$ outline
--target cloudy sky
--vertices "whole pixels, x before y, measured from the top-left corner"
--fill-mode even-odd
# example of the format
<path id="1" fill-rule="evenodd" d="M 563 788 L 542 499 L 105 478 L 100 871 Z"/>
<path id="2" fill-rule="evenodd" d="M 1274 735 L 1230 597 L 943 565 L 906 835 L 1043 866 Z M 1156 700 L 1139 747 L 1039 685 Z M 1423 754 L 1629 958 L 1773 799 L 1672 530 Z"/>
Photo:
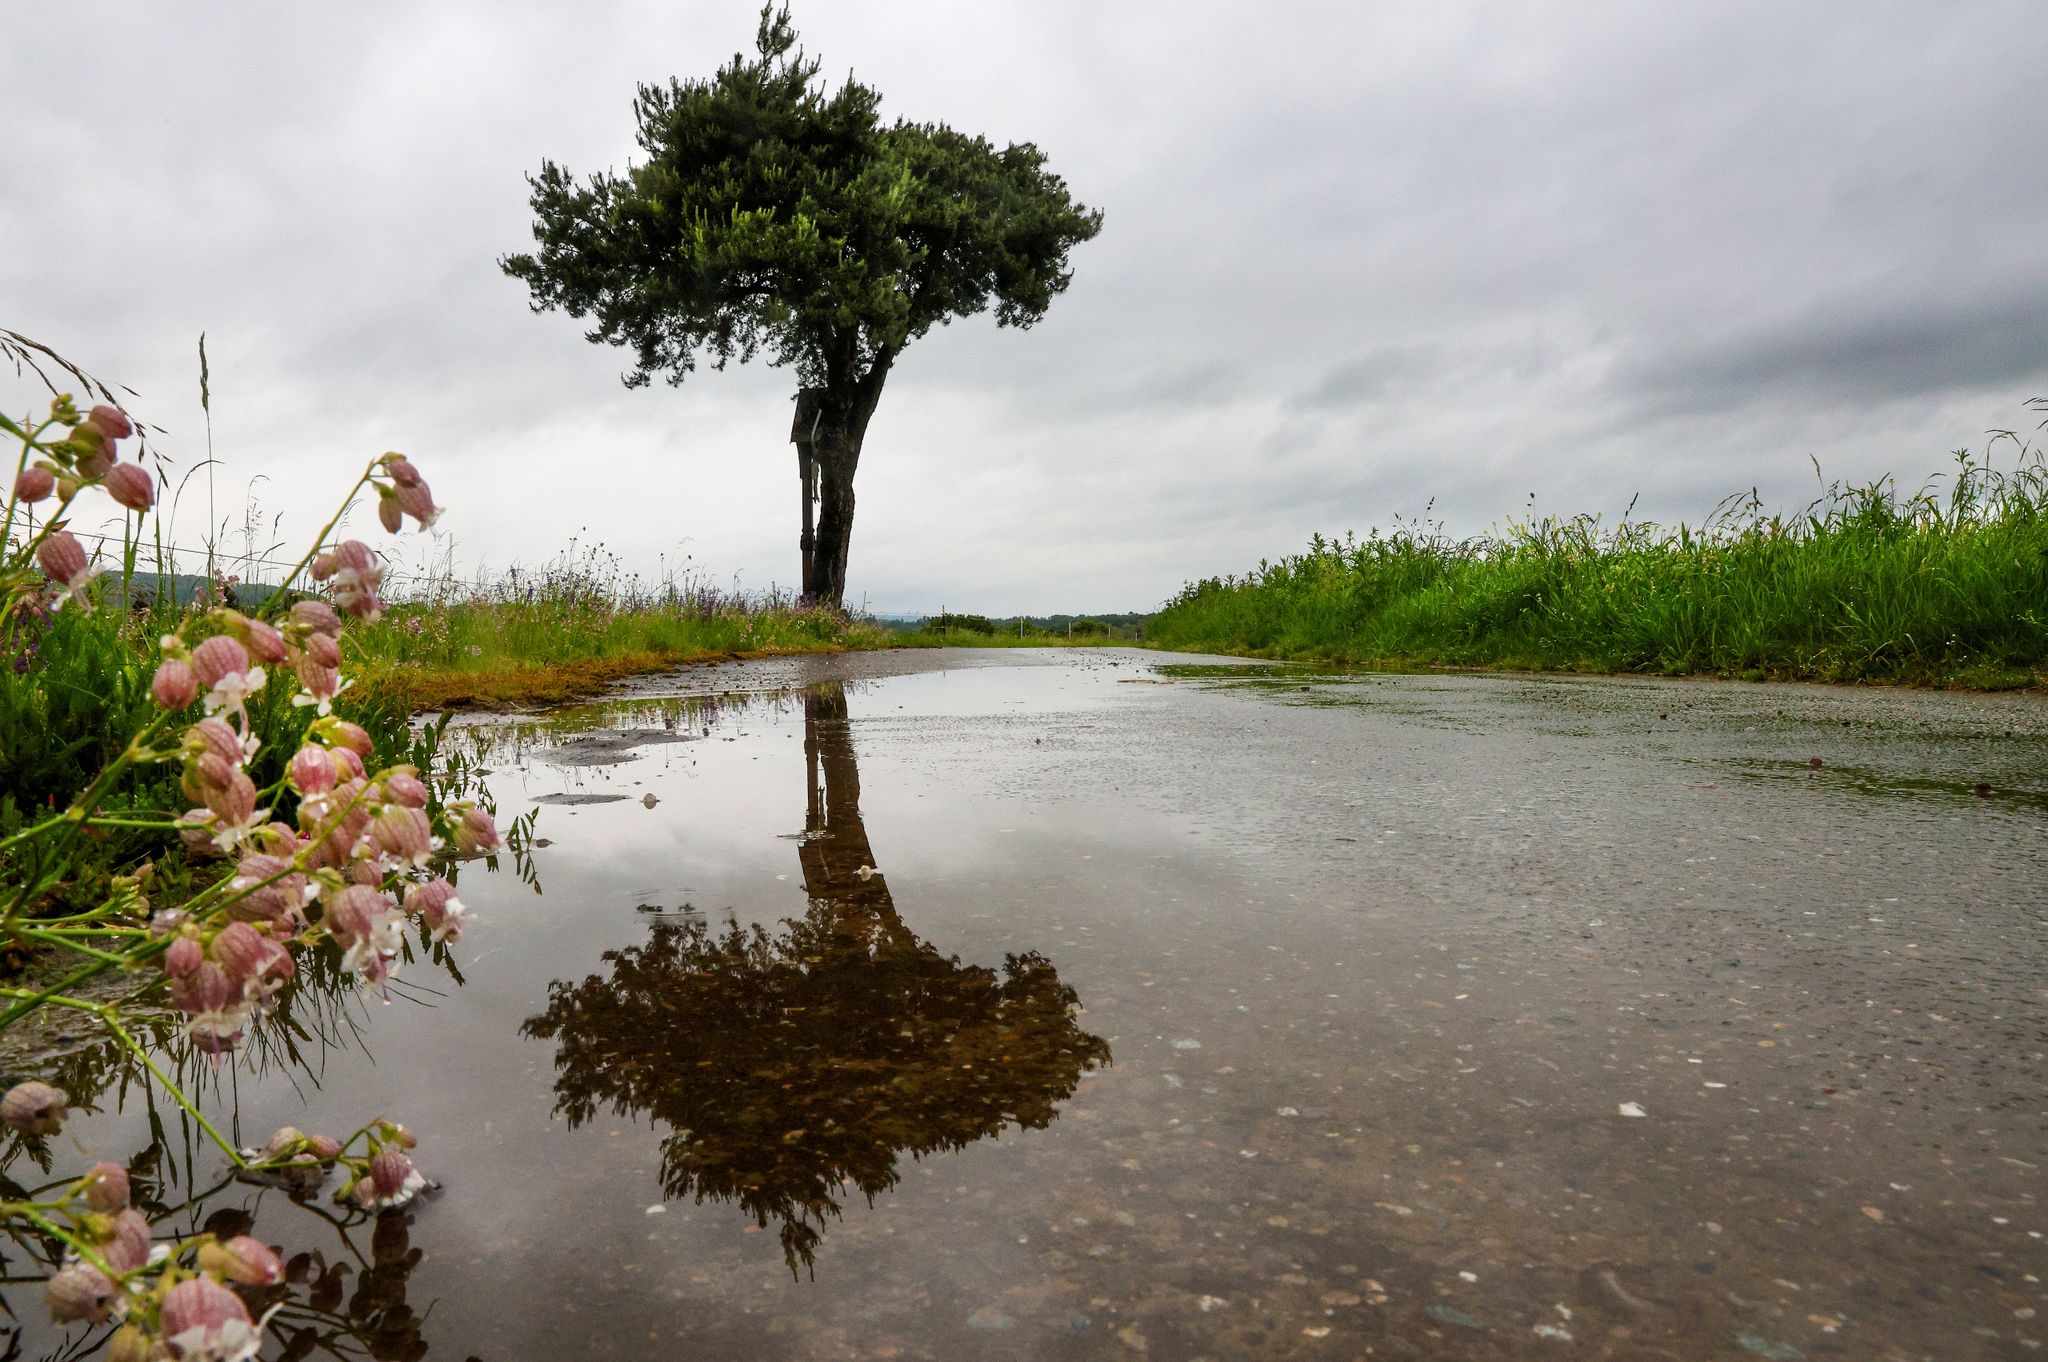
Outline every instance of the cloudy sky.
<path id="1" fill-rule="evenodd" d="M 1106 224 L 1043 324 L 1023 333 L 971 318 L 929 335 L 898 363 L 866 441 L 848 595 L 882 611 L 1151 609 L 1188 578 L 1240 569 L 1325 533 L 1427 514 L 1462 534 L 1534 508 L 1697 519 L 1738 488 L 1796 508 L 1817 491 L 1811 455 L 1830 478 L 1924 477 L 2048 392 L 2048 28 L 2033 4 L 1533 3 L 1079 3 L 1072 0 L 809 0 L 794 11 L 807 48 L 883 91 L 885 113 L 1035 142 Z M 588 344 L 573 318 L 536 314 L 494 261 L 531 243 L 524 176 L 548 156 L 581 173 L 626 163 L 635 83 L 706 74 L 752 40 L 756 7 L 741 0 L 190 5 L 24 0 L 9 7 L 0 106 L 0 320 L 133 387 L 165 453 L 188 469 L 205 455 L 194 342 L 205 330 L 212 363 L 217 516 L 242 520 L 246 490 L 289 540 L 310 532 L 363 457 L 390 448 L 411 453 L 451 509 L 435 551 L 471 571 L 542 562 L 578 539 L 650 574 L 681 563 L 755 589 L 795 577 L 796 500 L 786 372 L 758 365 L 628 392 L 625 355 Z M 186 486 L 175 534 L 197 543 L 207 522 L 203 477 Z M 7 372 L 10 409 L 33 395 Z"/>

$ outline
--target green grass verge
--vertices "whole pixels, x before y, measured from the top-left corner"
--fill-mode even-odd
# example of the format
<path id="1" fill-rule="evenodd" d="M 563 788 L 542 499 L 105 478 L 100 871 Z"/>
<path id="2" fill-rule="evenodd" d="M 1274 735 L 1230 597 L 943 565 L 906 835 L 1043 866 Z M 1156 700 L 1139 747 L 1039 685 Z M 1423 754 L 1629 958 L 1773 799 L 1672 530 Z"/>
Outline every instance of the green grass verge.
<path id="1" fill-rule="evenodd" d="M 707 607 L 689 602 L 614 604 L 599 596 L 575 599 L 546 594 L 533 601 L 436 601 L 396 606 L 374 626 L 353 628 L 345 635 L 346 665 L 367 689 L 392 695 L 411 710 L 548 703 L 586 694 L 624 676 L 700 660 L 889 646 L 893 638 L 880 628 L 826 611 L 784 605 Z"/>
<path id="2" fill-rule="evenodd" d="M 1832 489 L 1799 516 L 1765 515 L 1753 496 L 1725 503 L 1702 529 L 1627 523 L 1607 529 L 1594 517 L 1511 524 L 1504 534 L 1459 542 L 1413 527 L 1335 541 L 1314 537 L 1306 551 L 1238 576 L 1191 583 L 1150 624 L 1146 642 L 1161 647 L 1396 667 L 1475 667 L 1902 683 L 1979 688 L 2038 686 L 2048 679 L 2048 471 L 2037 453 L 2023 448 L 2018 469 L 2002 474 L 1964 453 L 1942 496 L 1931 486 L 1907 497 L 1890 482 Z"/>

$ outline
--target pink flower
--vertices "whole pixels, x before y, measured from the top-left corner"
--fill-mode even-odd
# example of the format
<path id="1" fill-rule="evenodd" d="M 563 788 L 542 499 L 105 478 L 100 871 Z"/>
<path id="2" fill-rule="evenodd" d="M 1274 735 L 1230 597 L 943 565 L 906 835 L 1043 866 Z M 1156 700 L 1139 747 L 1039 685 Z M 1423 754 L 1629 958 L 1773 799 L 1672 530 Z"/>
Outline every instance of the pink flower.
<path id="1" fill-rule="evenodd" d="M 251 665 L 251 659 L 242 644 L 228 635 L 218 635 L 201 642 L 192 653 L 192 665 L 199 682 L 208 687 L 216 686 L 229 676 L 247 672 Z"/>
<path id="2" fill-rule="evenodd" d="M 430 859 L 435 846 L 428 817 L 421 808 L 387 804 L 373 819 L 370 831 L 380 849 L 400 865 L 423 867 Z"/>
<path id="3" fill-rule="evenodd" d="M 99 1246 L 100 1255 L 114 1271 L 125 1273 L 146 1265 L 152 1253 L 151 1228 L 146 1218 L 137 1210 L 125 1208 L 114 1218 L 107 1237 Z"/>
<path id="4" fill-rule="evenodd" d="M 255 753 L 255 744 L 252 739 L 244 737 L 225 721 L 210 715 L 188 728 L 182 747 L 189 754 L 211 753 L 221 757 L 231 765 L 239 766 Z"/>
<path id="5" fill-rule="evenodd" d="M 326 726 L 327 736 L 333 745 L 350 750 L 360 757 L 367 758 L 374 754 L 374 743 L 367 731 L 355 723 L 343 720 L 337 720 Z"/>
<path id="6" fill-rule="evenodd" d="M 334 789 L 337 779 L 334 764 L 326 749 L 308 744 L 300 748 L 289 764 L 286 775 L 290 785 L 302 796 L 318 796 Z"/>
<path id="7" fill-rule="evenodd" d="M 337 670 L 319 665 L 310 651 L 300 656 L 294 669 L 301 686 L 301 692 L 293 697 L 293 705 L 301 707 L 314 707 L 322 717 L 331 713 L 333 700 L 344 687 Z"/>
<path id="8" fill-rule="evenodd" d="M 221 1054 L 232 1050 L 240 1043 L 254 1009 L 241 986 L 229 978 L 220 965 L 208 960 L 188 979 L 174 981 L 170 990 L 171 1003 L 187 1014 L 186 1031 L 196 1048 L 207 1054 Z"/>
<path id="9" fill-rule="evenodd" d="M 60 1323 L 88 1321 L 98 1324 L 111 1318 L 120 1296 L 119 1288 L 104 1274 L 81 1261 L 62 1268 L 46 1282 L 45 1298 L 53 1320 Z"/>
<path id="10" fill-rule="evenodd" d="M 239 769 L 219 769 L 219 757 L 210 754 L 201 760 L 202 779 L 209 780 L 202 801 L 224 826 L 239 831 L 250 829 L 263 820 L 257 817 L 255 806 L 256 790 L 247 773 Z M 217 783 L 211 783 L 216 772 L 222 777 Z"/>
<path id="11" fill-rule="evenodd" d="M 240 618 L 236 631 L 253 657 L 260 662 L 275 663 L 283 661 L 287 654 L 286 640 L 276 628 L 264 621 L 250 618 Z"/>
<path id="12" fill-rule="evenodd" d="M 130 1182 L 128 1172 L 122 1165 L 110 1162 L 99 1162 L 89 1169 L 83 1180 L 84 1194 L 87 1204 L 93 1210 L 105 1213 L 115 1212 L 127 1208 L 130 1198 Z"/>
<path id="13" fill-rule="evenodd" d="M 16 497 L 24 503 L 33 504 L 48 498 L 55 489 L 55 477 L 47 468 L 32 466 L 23 470 L 18 477 L 15 487 Z"/>
<path id="14" fill-rule="evenodd" d="M 422 479 L 416 467 L 404 456 L 386 455 L 386 473 L 397 487 L 410 487 L 422 485 Z"/>
<path id="15" fill-rule="evenodd" d="M 209 715 L 224 708 L 246 716 L 246 696 L 262 688 L 266 680 L 264 668 L 252 665 L 247 651 L 239 641 L 227 635 L 218 635 L 204 641 L 193 650 L 191 662 L 200 684 L 207 689 L 205 708 Z"/>
<path id="16" fill-rule="evenodd" d="M 245 922 L 231 922 L 212 942 L 212 954 L 230 980 L 244 986 L 244 997 L 248 996 L 252 986 L 259 990 L 267 983 L 280 982 L 294 971 L 291 959 L 285 949 Z"/>
<path id="17" fill-rule="evenodd" d="M 400 511 L 416 520 L 421 529 L 430 529 L 443 512 L 433 501 L 430 490 L 424 481 L 417 481 L 409 485 L 401 484 L 394 490 L 391 499 Z"/>
<path id="18" fill-rule="evenodd" d="M 306 658 L 322 668 L 337 670 L 340 665 L 340 654 L 336 638 L 332 635 L 314 634 L 308 637 L 305 649 Z"/>
<path id="19" fill-rule="evenodd" d="M 406 912 L 419 914 L 427 926 L 434 942 L 459 940 L 462 927 L 468 916 L 466 909 L 447 880 L 437 876 L 430 880 L 412 885 L 407 889 L 404 902 Z"/>
<path id="20" fill-rule="evenodd" d="M 130 510 L 140 512 L 149 510 L 154 501 L 154 483 L 148 471 L 139 464 L 117 462 L 107 471 L 105 485 L 107 492 L 117 503 Z"/>
<path id="21" fill-rule="evenodd" d="M 92 407 L 84 422 L 110 441 L 128 438 L 134 434 L 134 427 L 130 418 L 118 408 L 107 404 L 99 404 Z"/>
<path id="22" fill-rule="evenodd" d="M 174 979 L 184 979 L 194 975 L 205 962 L 205 951 L 195 939 L 181 936 L 172 942 L 164 956 L 164 968 L 166 975 Z"/>
<path id="23" fill-rule="evenodd" d="M 325 602 L 310 599 L 295 602 L 291 611 L 292 623 L 313 635 L 325 635 L 331 639 L 339 635 L 343 624 L 334 609 Z"/>
<path id="24" fill-rule="evenodd" d="M 424 808 L 429 798 L 429 792 L 425 784 L 412 772 L 400 767 L 386 775 L 382 783 L 385 796 L 390 802 L 414 809 Z"/>
<path id="25" fill-rule="evenodd" d="M 362 541 L 348 540 L 338 544 L 330 554 L 321 556 L 327 565 L 330 591 L 335 609 L 372 622 L 382 612 L 383 603 L 377 592 L 381 582 L 383 570 L 379 556 Z M 321 561 L 315 561 L 315 577 L 320 577 Z"/>
<path id="26" fill-rule="evenodd" d="M 160 663 L 152 679 L 151 690 L 154 700 L 164 709 L 175 712 L 187 708 L 197 696 L 198 688 L 197 676 L 188 661 L 172 658 Z"/>
<path id="27" fill-rule="evenodd" d="M 492 853 L 500 849 L 502 842 L 490 816 L 473 804 L 449 805 L 449 812 L 456 816 L 451 832 L 451 838 L 457 850 L 464 855 L 472 855 Z"/>
<path id="28" fill-rule="evenodd" d="M 58 1133 L 68 1113 L 66 1099 L 58 1090 L 37 1080 L 29 1080 L 13 1086 L 0 1100 L 0 1122 L 21 1133 L 34 1136 L 45 1136 Z"/>
<path id="29" fill-rule="evenodd" d="M 328 903 L 324 921 L 328 931 L 343 947 L 351 947 L 373 936 L 392 905 L 389 897 L 370 886 L 350 885 L 337 892 Z"/>
<path id="30" fill-rule="evenodd" d="M 220 1246 L 224 1252 L 224 1270 L 229 1278 L 245 1286 L 257 1287 L 277 1285 L 284 1280 L 285 1270 L 283 1262 L 274 1250 L 251 1236 L 235 1236 Z"/>
<path id="31" fill-rule="evenodd" d="M 403 1205 L 426 1185 L 426 1180 L 408 1156 L 396 1148 L 386 1147 L 373 1157 L 366 1175 L 358 1179 L 353 1189 L 353 1196 L 365 1209 L 380 1210 Z"/>
<path id="32" fill-rule="evenodd" d="M 347 864 L 356 843 L 368 825 L 371 813 L 357 801 L 365 785 L 358 777 L 339 783 L 329 795 L 302 799 L 299 811 L 301 827 L 309 838 L 319 838 L 308 860 L 317 868 L 341 868 Z M 337 817 L 334 811 L 346 809 Z"/>
<path id="33" fill-rule="evenodd" d="M 200 1276 L 179 1283 L 166 1294 L 160 1312 L 164 1336 L 172 1355 L 184 1362 L 247 1362 L 259 1352 L 264 1338 L 238 1295 L 208 1277 Z"/>
<path id="34" fill-rule="evenodd" d="M 47 577 L 61 588 L 55 607 L 60 607 L 66 600 L 79 599 L 95 573 L 80 542 L 68 531 L 59 531 L 44 539 L 36 551 L 37 562 Z"/>

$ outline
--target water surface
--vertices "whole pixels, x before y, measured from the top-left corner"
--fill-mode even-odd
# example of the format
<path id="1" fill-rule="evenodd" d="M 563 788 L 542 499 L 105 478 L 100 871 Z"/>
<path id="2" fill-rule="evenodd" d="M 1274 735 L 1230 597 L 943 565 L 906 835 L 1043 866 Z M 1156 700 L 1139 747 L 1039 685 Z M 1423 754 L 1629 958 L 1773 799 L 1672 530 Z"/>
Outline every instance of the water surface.
<path id="1" fill-rule="evenodd" d="M 381 1222 L 325 1227 L 277 1191 L 211 1183 L 219 1168 L 167 1118 L 157 1153 L 172 1224 L 247 1223 L 288 1252 L 311 1248 L 291 1317 L 338 1351 L 377 1356 L 814 1358 L 2035 1357 L 2041 1337 L 2048 1004 L 2048 725 L 2036 700 L 1784 687 L 1535 678 L 1346 676 L 1164 664 L 1151 654 L 975 651 L 731 664 L 644 682 L 628 698 L 540 719 L 468 721 L 450 733 L 487 768 L 503 817 L 540 809 L 530 873 L 463 874 L 479 924 L 443 968 L 420 960 L 390 1006 L 302 989 L 300 1055 L 219 1074 L 217 1100 L 252 1144 L 281 1122 L 333 1129 L 382 1111 L 412 1125 L 439 1193 Z M 135 1101 L 75 1126 L 93 1156 L 122 1157 L 151 1140 Z M 28 1356 L 62 1340 L 31 1328 Z"/>

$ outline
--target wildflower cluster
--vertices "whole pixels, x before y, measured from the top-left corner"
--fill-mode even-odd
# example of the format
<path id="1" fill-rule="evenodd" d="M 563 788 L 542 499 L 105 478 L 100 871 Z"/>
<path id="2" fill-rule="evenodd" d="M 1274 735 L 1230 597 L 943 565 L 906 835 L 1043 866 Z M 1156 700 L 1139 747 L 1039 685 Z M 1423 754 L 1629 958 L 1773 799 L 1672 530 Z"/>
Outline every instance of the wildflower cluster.
<path id="1" fill-rule="evenodd" d="M 118 443 L 136 434 L 132 420 L 117 407 L 99 403 L 81 416 L 69 395 L 57 397 L 42 421 L 23 427 L 0 415 L 0 428 L 22 437 L 25 448 L 8 496 L 6 524 L 11 528 L 17 506 L 35 508 L 55 498 L 42 532 L 30 538 L 25 546 L 43 575 L 58 588 L 53 608 L 80 598 L 96 573 L 81 542 L 65 526 L 64 515 L 82 490 L 100 486 L 123 510 L 142 514 L 154 506 L 156 480 L 140 462 L 121 462 Z"/>
<path id="2" fill-rule="evenodd" d="M 343 1142 L 284 1128 L 257 1150 L 236 1150 L 127 1029 L 136 1010 L 167 1008 L 195 1049 L 219 1061 L 245 1044 L 313 950 L 333 948 L 364 987 L 382 992 L 404 954 L 409 923 L 431 944 L 458 940 L 469 918 L 443 863 L 502 848 L 494 820 L 473 802 L 439 802 L 428 774 L 410 764 L 381 762 L 372 734 L 339 713 L 348 625 L 381 613 L 382 558 L 365 542 L 335 538 L 339 511 L 260 611 L 217 607 L 178 619 L 143 672 L 154 711 L 123 749 L 62 806 L 0 840 L 0 936 L 77 966 L 48 987 L 0 987 L 0 1029 L 46 1006 L 92 1016 L 220 1148 L 237 1170 L 307 1190 L 339 1171 L 336 1199 L 368 1213 L 403 1205 L 427 1185 L 404 1127 L 379 1120 Z M 248 1359 L 263 1340 L 257 1293 L 281 1280 L 277 1254 L 249 1237 L 153 1242 L 149 1223 L 130 1205 L 126 1171 L 103 1163 L 49 1200 L 0 1201 L 0 1215 L 66 1247 L 47 1292 L 55 1319 L 119 1324 L 107 1347 L 111 1359 Z M 156 485 L 139 463 L 120 460 L 117 443 L 136 433 L 128 417 L 110 405 L 81 414 L 62 396 L 40 422 L 0 421 L 23 445 L 7 503 L 0 566 L 0 636 L 71 601 L 89 607 L 93 565 L 63 520 L 82 491 L 99 486 L 125 510 L 147 511 Z M 54 920 L 45 908 L 80 883 L 81 846 L 111 829 L 152 829 L 199 871 L 195 892 L 148 860 L 98 881 L 111 886 L 96 907 L 67 906 Z M 369 462 L 342 505 L 371 488 L 386 527 L 430 526 L 441 513 L 416 466 L 390 453 Z M 29 1140 L 56 1134 L 69 1112 L 63 1092 L 32 1078 L 0 1096 L 0 1123 Z M 126 776 L 149 766 L 174 766 L 186 812 L 104 811 Z M 111 1003 L 78 987 L 110 970 L 133 972 L 145 986 Z M 177 902 L 153 906 L 144 891 L 178 883 Z M 302 570 L 315 586 L 311 595 L 293 591 Z"/>
<path id="3" fill-rule="evenodd" d="M 45 1301 L 54 1322 L 120 1326 L 108 1337 L 107 1357 L 128 1362 L 246 1362 L 258 1354 L 278 1290 L 286 1280 L 287 1266 L 275 1248 L 247 1234 L 224 1237 L 209 1233 L 158 1240 L 150 1222 L 131 1202 L 131 1172 L 119 1164 L 101 1161 L 74 1182 L 41 1200 L 0 1203 L 8 1214 L 27 1221 L 63 1246 L 63 1258 L 45 1284 Z M 403 1126 L 379 1120 L 344 1142 L 285 1126 L 262 1146 L 242 1152 L 245 1178 L 283 1183 L 304 1195 L 337 1170 L 343 1175 L 334 1200 L 373 1213 L 402 1206 L 428 1184 L 407 1153 L 417 1142 Z M 0 1121 L 25 1136 L 54 1135 L 65 1115 L 61 1094 L 32 1080 L 12 1088 L 0 1101 Z"/>

